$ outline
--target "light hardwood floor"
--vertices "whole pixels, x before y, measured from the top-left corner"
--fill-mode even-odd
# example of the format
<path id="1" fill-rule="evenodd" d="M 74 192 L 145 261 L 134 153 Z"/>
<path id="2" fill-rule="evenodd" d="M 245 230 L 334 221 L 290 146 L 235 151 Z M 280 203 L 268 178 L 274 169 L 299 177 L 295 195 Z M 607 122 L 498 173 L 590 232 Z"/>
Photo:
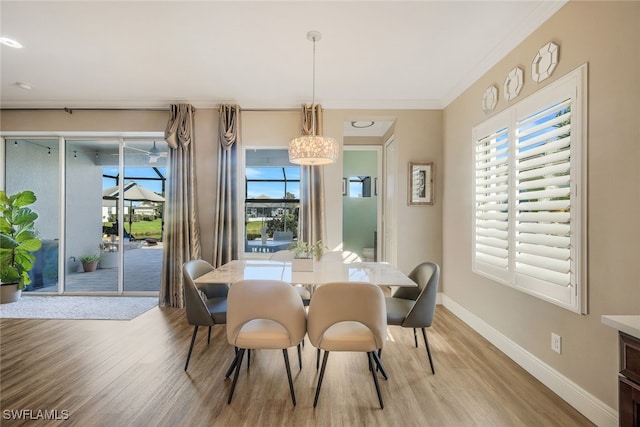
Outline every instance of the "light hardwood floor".
<path id="1" fill-rule="evenodd" d="M 365 354 L 331 353 L 318 405 L 313 410 L 313 400 L 318 373 L 315 367 L 315 350 L 308 342 L 303 350 L 303 369 L 299 372 L 295 349 L 289 349 L 298 406 L 292 407 L 281 350 L 253 351 L 250 371 L 243 365 L 232 403 L 226 404 L 231 381 L 223 379 L 234 350 L 227 345 L 224 325 L 214 327 L 211 344 L 206 346 L 206 328 L 201 328 L 187 374 L 183 369 L 192 329 L 186 322 L 183 310 L 156 308 L 131 321 L 51 320 L 26 320 L 4 319 L 0 321 L 1 358 L 0 425 L 129 426 L 536 426 L 585 426 L 593 424 L 467 326 L 442 306 L 438 306 L 434 326 L 428 330 L 437 374 L 431 375 L 423 343 L 417 350 L 414 346 L 412 330 L 391 326 L 382 358 L 390 380 L 380 380 L 385 409 L 379 408 Z M 68 412 L 69 419 L 50 422 L 8 420 L 6 410 L 30 409 L 35 417 L 38 410 L 57 411 L 60 417 Z"/>

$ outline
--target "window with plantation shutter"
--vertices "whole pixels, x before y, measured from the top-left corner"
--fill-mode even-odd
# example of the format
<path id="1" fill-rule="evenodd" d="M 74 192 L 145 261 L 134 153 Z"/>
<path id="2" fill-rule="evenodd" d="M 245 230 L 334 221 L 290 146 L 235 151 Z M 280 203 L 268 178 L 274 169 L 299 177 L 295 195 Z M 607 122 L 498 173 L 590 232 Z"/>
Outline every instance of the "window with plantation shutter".
<path id="1" fill-rule="evenodd" d="M 586 126 L 586 69 L 585 65 L 483 123 L 473 129 L 474 151 L 474 178 L 473 271 L 568 309 L 581 313 L 586 313 L 586 276 L 585 272 L 586 242 L 586 141 L 584 130 Z"/>

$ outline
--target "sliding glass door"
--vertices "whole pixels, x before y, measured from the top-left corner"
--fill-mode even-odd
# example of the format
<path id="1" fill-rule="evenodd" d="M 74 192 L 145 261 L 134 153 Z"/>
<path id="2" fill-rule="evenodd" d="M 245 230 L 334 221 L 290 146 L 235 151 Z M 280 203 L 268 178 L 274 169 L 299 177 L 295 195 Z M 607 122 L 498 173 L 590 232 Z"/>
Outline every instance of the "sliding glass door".
<path id="1" fill-rule="evenodd" d="M 114 293 L 119 291 L 118 282 L 120 261 L 119 257 L 120 251 L 117 239 L 109 238 L 105 239 L 107 225 L 111 225 L 110 219 L 118 201 L 102 197 L 105 186 L 103 175 L 105 170 L 119 169 L 119 141 L 115 140 L 98 141 L 94 140 L 69 140 L 66 145 L 65 204 L 65 239 L 66 257 L 71 265 L 65 277 L 64 291 L 68 293 Z"/>
<path id="2" fill-rule="evenodd" d="M 42 139 L 31 138 L 27 139 L 6 139 L 4 150 L 4 188 L 9 196 L 25 190 L 33 191 L 37 199 L 32 207 L 39 215 L 36 224 L 42 243 L 42 248 L 35 253 L 36 261 L 30 273 L 31 283 L 25 288 L 23 292 L 57 292 L 60 274 L 59 267 L 60 245 L 59 227 L 60 195 L 59 186 L 60 166 L 60 141 L 56 138 Z"/>
<path id="3" fill-rule="evenodd" d="M 33 190 L 38 199 L 33 209 L 40 215 L 36 224 L 43 242 L 43 248 L 36 253 L 36 264 L 32 273 L 32 283 L 25 292 L 80 294 L 154 294 L 159 291 L 162 253 L 163 212 L 166 183 L 166 144 L 164 140 L 106 139 L 75 138 L 25 139 L 4 139 L 4 160 L 2 164 L 5 189 L 9 195 L 24 190 Z"/>

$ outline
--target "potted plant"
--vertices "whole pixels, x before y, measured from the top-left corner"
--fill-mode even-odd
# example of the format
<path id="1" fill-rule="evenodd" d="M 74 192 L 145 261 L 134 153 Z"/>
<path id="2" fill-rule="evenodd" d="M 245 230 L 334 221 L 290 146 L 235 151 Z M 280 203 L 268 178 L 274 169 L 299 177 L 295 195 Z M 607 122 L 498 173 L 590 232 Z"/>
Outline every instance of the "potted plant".
<path id="1" fill-rule="evenodd" d="M 291 244 L 290 249 L 294 253 L 294 258 L 292 262 L 292 271 L 313 271 L 314 260 L 319 260 L 324 248 L 321 239 L 313 244 L 308 243 L 304 241 L 298 241 Z"/>
<path id="2" fill-rule="evenodd" d="M 92 272 L 96 270 L 99 262 L 101 258 L 100 254 L 95 253 L 91 254 L 84 255 L 79 258 L 82 264 L 84 272 Z"/>
<path id="3" fill-rule="evenodd" d="M 119 253 L 117 244 L 113 243 L 103 243 L 105 242 L 99 244 L 100 253 L 99 268 L 102 269 L 116 268 L 118 265 L 118 259 Z"/>
<path id="4" fill-rule="evenodd" d="M 36 195 L 31 191 L 27 190 L 8 196 L 5 191 L 0 191 L 0 302 L 14 302 L 20 297 L 22 289 L 32 281 L 29 275 L 36 258 L 33 253 L 41 248 L 42 242 L 37 236 L 35 225 L 38 214 L 28 207 L 36 201 Z"/>

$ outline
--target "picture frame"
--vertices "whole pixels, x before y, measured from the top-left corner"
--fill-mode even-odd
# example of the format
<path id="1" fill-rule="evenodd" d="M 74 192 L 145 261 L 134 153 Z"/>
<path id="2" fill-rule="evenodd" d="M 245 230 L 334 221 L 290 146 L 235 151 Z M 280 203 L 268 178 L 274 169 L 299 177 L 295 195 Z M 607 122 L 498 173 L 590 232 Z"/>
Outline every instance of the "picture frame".
<path id="1" fill-rule="evenodd" d="M 427 205 L 434 205 L 434 179 L 435 171 L 433 162 L 409 162 L 408 179 L 408 205 L 412 206 Z"/>

